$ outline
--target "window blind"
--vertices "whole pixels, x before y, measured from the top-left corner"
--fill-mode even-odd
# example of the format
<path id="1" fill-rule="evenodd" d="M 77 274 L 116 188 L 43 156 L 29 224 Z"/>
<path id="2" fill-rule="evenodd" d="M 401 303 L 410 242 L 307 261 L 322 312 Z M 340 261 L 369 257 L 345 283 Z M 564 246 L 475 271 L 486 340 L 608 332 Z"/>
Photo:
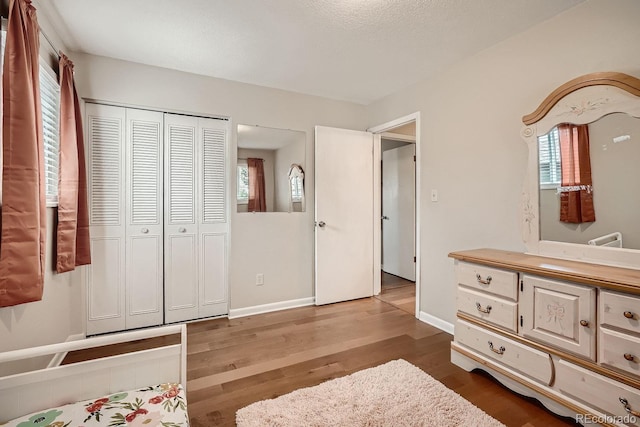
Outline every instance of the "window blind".
<path id="1" fill-rule="evenodd" d="M 561 164 L 559 148 L 559 136 L 557 127 L 554 127 L 548 134 L 538 137 L 539 159 L 539 163 L 540 185 L 560 185 L 561 181 Z"/>
<path id="2" fill-rule="evenodd" d="M 44 144 L 45 180 L 47 206 L 53 206 L 57 205 L 58 197 L 58 178 L 59 156 L 59 106 L 60 90 L 59 85 L 54 77 L 52 77 L 53 71 L 48 70 L 45 66 L 41 64 L 39 73 L 43 128 Z"/>

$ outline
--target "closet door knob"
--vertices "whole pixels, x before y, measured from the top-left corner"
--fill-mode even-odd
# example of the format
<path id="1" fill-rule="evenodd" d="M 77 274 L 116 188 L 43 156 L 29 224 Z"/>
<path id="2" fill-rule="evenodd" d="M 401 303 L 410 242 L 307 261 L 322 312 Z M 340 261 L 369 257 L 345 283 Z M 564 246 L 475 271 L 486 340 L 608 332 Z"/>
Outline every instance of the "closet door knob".
<path id="1" fill-rule="evenodd" d="M 141 231 L 144 235 L 145 234 L 149 233 L 149 229 L 147 228 L 142 228 Z"/>
<path id="2" fill-rule="evenodd" d="M 580 325 L 584 327 L 588 327 L 589 326 L 589 322 L 586 320 L 580 320 Z"/>
<path id="3" fill-rule="evenodd" d="M 177 230 L 181 233 L 185 233 L 186 232 L 186 228 L 182 227 L 181 227 Z"/>
<path id="4" fill-rule="evenodd" d="M 634 319 L 635 316 L 634 313 L 633 313 L 629 311 L 625 311 L 623 314 L 625 318 L 630 319 Z"/>

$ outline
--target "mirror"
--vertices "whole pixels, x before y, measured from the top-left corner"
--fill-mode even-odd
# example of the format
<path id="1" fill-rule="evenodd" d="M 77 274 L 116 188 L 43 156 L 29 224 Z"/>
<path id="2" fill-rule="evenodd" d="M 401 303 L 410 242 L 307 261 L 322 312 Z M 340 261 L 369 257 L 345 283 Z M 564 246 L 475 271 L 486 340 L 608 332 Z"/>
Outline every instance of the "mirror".
<path id="1" fill-rule="evenodd" d="M 237 155 L 236 190 L 237 212 L 305 212 L 304 166 L 306 138 L 306 132 L 239 124 L 237 128 Z"/>
<path id="2" fill-rule="evenodd" d="M 539 167 L 540 189 L 539 193 L 540 229 L 540 240 L 640 249 L 640 223 L 637 219 L 637 214 L 640 210 L 640 192 L 635 190 L 636 183 L 640 183 L 640 169 L 636 166 L 640 158 L 640 120 L 623 113 L 612 113 L 586 125 L 588 130 L 589 159 L 592 182 L 587 190 L 592 193 L 595 221 L 570 222 L 560 220 L 560 195 L 571 191 L 570 186 L 562 184 L 562 169 L 566 169 L 567 156 L 562 157 L 560 149 L 558 127 L 554 127 L 551 132 L 538 137 L 539 149 Z"/>
<path id="3" fill-rule="evenodd" d="M 582 76 L 568 82 L 551 92 L 534 112 L 523 117 L 522 136 L 527 143 L 529 151 L 528 169 L 521 201 L 521 219 L 523 238 L 528 252 L 541 255 L 640 268 L 640 225 L 635 218 L 640 202 L 640 197 L 635 188 L 640 177 L 636 164 L 640 157 L 640 79 L 621 73 L 605 72 Z"/>

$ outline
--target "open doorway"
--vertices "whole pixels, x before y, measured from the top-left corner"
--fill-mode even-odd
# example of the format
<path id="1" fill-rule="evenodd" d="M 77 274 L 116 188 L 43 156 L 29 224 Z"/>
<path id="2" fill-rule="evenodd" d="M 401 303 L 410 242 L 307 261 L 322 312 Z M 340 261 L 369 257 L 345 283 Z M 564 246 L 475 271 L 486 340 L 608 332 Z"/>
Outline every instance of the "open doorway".
<path id="1" fill-rule="evenodd" d="M 415 295 L 419 293 L 418 281 L 417 246 L 416 184 L 417 118 L 413 115 L 370 130 L 376 135 L 374 151 L 375 164 L 380 165 L 377 174 L 376 181 L 379 185 L 375 192 L 378 199 L 373 211 L 379 215 L 379 232 L 374 244 L 378 252 L 375 274 L 380 274 L 379 286 L 374 293 L 377 298 L 391 304 L 404 311 L 419 316 L 419 305 Z"/>

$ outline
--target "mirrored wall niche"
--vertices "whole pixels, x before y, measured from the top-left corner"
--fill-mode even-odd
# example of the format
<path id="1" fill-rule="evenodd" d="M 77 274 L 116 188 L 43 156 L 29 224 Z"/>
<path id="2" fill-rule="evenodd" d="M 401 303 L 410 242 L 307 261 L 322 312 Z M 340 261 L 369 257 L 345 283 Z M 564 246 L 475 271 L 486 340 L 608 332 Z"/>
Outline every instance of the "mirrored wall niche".
<path id="1" fill-rule="evenodd" d="M 263 127 L 261 126 L 238 124 L 237 129 L 236 200 L 238 213 L 284 212 L 305 212 L 305 155 L 306 133 L 301 131 Z"/>

